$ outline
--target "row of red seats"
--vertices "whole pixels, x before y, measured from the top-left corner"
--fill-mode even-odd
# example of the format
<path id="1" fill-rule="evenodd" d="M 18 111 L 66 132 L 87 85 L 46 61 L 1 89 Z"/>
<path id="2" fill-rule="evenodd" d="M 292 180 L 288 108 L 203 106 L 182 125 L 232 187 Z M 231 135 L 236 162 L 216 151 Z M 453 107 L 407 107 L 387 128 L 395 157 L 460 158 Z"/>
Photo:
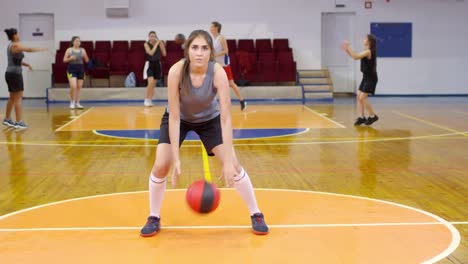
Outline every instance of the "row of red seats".
<path id="1" fill-rule="evenodd" d="M 125 52 L 132 51 L 139 51 L 144 50 L 144 46 L 145 40 L 134 40 L 130 41 L 130 46 L 128 41 L 122 40 L 120 41 L 118 40 L 113 42 L 109 41 L 95 41 L 93 44 L 93 41 L 81 41 L 81 46 L 89 53 L 87 54 L 91 54 L 95 51 L 100 52 L 108 52 L 127 51 Z M 60 41 L 59 47 L 58 51 L 66 51 L 66 49 L 70 47 L 70 41 Z"/>
<path id="2" fill-rule="evenodd" d="M 243 79 L 253 82 L 294 82 L 296 79 L 296 64 L 293 58 L 292 50 L 289 47 L 287 41 L 279 41 L 270 48 L 262 48 L 255 50 L 251 45 L 254 40 L 239 40 L 239 46 L 235 46 L 232 40 L 228 40 L 228 45 L 231 45 L 229 51 L 231 62 L 231 66 L 235 80 Z M 107 79 L 111 76 L 125 76 L 130 72 L 134 72 L 139 86 L 145 86 L 145 81 L 143 78 L 143 70 L 145 62 L 145 55 L 143 45 L 144 41 L 130 41 L 130 47 L 127 41 L 114 41 L 111 46 L 111 41 L 96 41 L 94 48 L 91 41 L 82 41 L 82 47 L 85 48 L 89 56 L 95 63 L 95 69 L 86 72 L 93 78 Z M 182 48 L 173 41 L 166 41 L 167 55 L 161 59 L 162 65 L 163 75 L 167 76 L 170 67 L 184 56 Z M 63 63 L 63 57 L 66 50 L 69 46 L 61 43 L 60 47 L 56 54 L 55 62 L 52 66 L 54 83 L 67 83 L 66 70 L 67 65 Z M 268 47 L 267 41 L 263 40 L 256 40 L 256 47 Z M 272 43 L 276 43 L 274 39 Z"/>
<path id="3" fill-rule="evenodd" d="M 227 41 L 229 52 L 235 52 L 241 50 L 249 52 L 255 52 L 259 53 L 264 52 L 272 52 L 272 51 L 276 53 L 282 51 L 291 51 L 291 48 L 289 47 L 289 43 L 288 39 L 272 39 L 274 40 L 266 39 L 256 39 L 255 41 L 252 39 L 240 39 L 237 41 L 232 39 L 228 39 Z"/>
<path id="4" fill-rule="evenodd" d="M 91 76 L 92 78 L 107 79 L 112 75 L 125 76 L 130 72 L 135 72 L 139 85 L 144 85 L 143 75 L 143 71 L 145 60 L 144 45 L 145 41 L 141 40 L 132 40 L 129 45 L 129 41 L 113 41 L 111 46 L 111 41 L 95 41 L 95 44 L 91 41 L 82 41 L 81 45 L 86 51 L 90 59 L 92 59 L 95 64 L 95 69 L 89 70 L 85 67 L 87 75 Z M 58 49 L 56 53 L 55 62 L 52 66 L 54 83 L 68 83 L 66 72 L 67 65 L 63 63 L 63 59 L 66 49 L 70 47 L 70 42 L 66 41 L 61 41 Z"/>
<path id="5" fill-rule="evenodd" d="M 288 39 L 256 39 L 255 41 L 252 39 L 240 39 L 238 40 L 232 39 L 227 40 L 228 47 L 230 52 L 235 52 L 239 50 L 250 52 L 270 52 L 274 51 L 276 53 L 280 51 L 291 51 Z M 130 42 L 125 40 L 117 40 L 113 41 L 96 41 L 94 46 L 92 41 L 82 41 L 82 47 L 91 53 L 94 51 L 110 51 L 114 52 L 119 51 L 123 51 L 142 50 L 145 41 L 141 40 L 131 40 Z M 174 41 L 169 40 L 165 42 L 167 51 L 182 51 L 181 47 L 174 42 Z M 70 46 L 70 42 L 66 41 L 61 41 L 59 47 L 59 51 L 64 51 Z"/>

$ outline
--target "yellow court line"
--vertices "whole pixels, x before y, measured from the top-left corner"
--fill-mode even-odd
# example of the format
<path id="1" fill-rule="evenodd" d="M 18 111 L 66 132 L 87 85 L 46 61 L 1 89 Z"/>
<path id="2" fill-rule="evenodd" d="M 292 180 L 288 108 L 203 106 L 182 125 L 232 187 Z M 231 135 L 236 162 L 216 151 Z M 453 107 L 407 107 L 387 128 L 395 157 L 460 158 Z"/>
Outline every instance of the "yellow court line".
<path id="1" fill-rule="evenodd" d="M 72 120 L 71 120 L 57 129 L 56 128 L 55 132 L 59 132 L 60 131 L 67 126 L 84 116 L 84 115 L 88 113 L 93 109 L 95 108 L 93 107 L 90 108 Z"/>
<path id="2" fill-rule="evenodd" d="M 205 180 L 211 183 L 212 182 L 212 178 L 210 170 L 209 162 L 207 152 L 202 142 L 201 144 L 202 154 L 203 164 L 204 176 Z"/>
<path id="3" fill-rule="evenodd" d="M 391 111 L 394 113 L 407 118 L 423 123 L 427 125 L 428 125 L 444 130 L 456 133 L 466 137 L 468 137 L 468 135 L 464 132 L 460 131 L 447 127 L 436 124 L 432 122 L 421 119 L 404 113 L 397 111 Z"/>
<path id="4" fill-rule="evenodd" d="M 96 135 L 104 137 L 112 138 L 117 139 L 126 139 L 129 141 L 138 141 L 142 142 L 153 141 L 158 141 L 158 139 L 140 138 L 121 137 L 119 136 L 108 135 L 100 133 L 96 130 L 92 130 L 92 132 Z M 97 140 L 93 142 L 98 142 L 98 140 Z M 110 141 L 108 142 L 113 142 L 111 141 Z M 124 140 L 123 142 L 125 142 Z"/>
<path id="5" fill-rule="evenodd" d="M 76 145 L 80 144 L 86 146 L 92 145 L 93 146 L 119 146 L 126 145 L 130 147 L 139 146 L 145 146 L 149 145 L 156 146 L 158 139 L 149 139 L 123 138 L 111 136 L 107 137 L 118 139 L 124 139 L 122 140 L 63 140 L 57 141 L 53 140 L 23 141 L 0 141 L 0 145 L 23 145 L 27 146 L 30 145 L 45 146 L 49 145 L 54 146 L 61 146 Z M 391 139 L 419 139 L 419 137 L 400 138 L 392 137 L 331 137 L 317 138 L 313 137 L 309 138 L 266 138 L 266 144 L 271 141 L 277 141 L 279 142 L 284 141 L 287 143 L 299 143 L 326 142 L 331 141 L 335 142 L 360 141 L 387 141 Z M 433 135 L 422 136 L 427 139 L 440 140 L 445 140 L 449 139 L 458 140 L 464 138 L 456 135 L 459 133 L 449 133 L 451 134 Z M 251 141 L 253 140 L 258 141 L 264 139 L 264 138 L 252 139 L 236 139 L 234 145 L 238 145 L 240 144 L 245 145 L 249 143 L 243 141 Z M 183 147 L 187 146 L 198 147 L 195 140 L 186 140 L 182 146 Z M 135 144 L 125 144 L 128 143 L 142 143 L 137 145 Z M 104 143 L 115 143 L 110 145 Z"/>
<path id="6" fill-rule="evenodd" d="M 243 146 L 282 146 L 305 145 L 339 144 L 348 143 L 371 142 L 382 142 L 393 141 L 408 140 L 431 139 L 443 137 L 468 134 L 468 131 L 460 132 L 419 136 L 401 137 L 377 138 L 362 138 L 355 140 L 345 140 L 327 141 L 323 140 L 313 141 L 291 142 L 281 142 L 245 143 L 234 143 L 234 147 Z M 7 141 L 0 141 L 0 145 L 13 145 L 36 146 L 58 146 L 81 147 L 150 147 L 157 146 L 157 144 L 121 144 L 121 141 L 115 141 L 119 144 L 81 144 L 81 141 L 68 141 L 64 142 L 48 143 L 48 141 L 23 141 L 19 142 Z M 185 147 L 190 148 L 194 147 L 198 148 L 199 146 L 195 144 L 185 144 L 180 147 Z M 459 140 L 465 137 L 456 138 L 450 137 L 447 139 L 455 139 Z"/>
<path id="7" fill-rule="evenodd" d="M 326 117 L 327 116 L 322 115 L 316 111 L 306 106 L 303 106 L 305 109 L 317 115 L 322 118 L 327 120 L 328 121 L 329 121 L 338 126 L 341 128 L 346 128 L 345 126 L 335 121 L 330 118 Z"/>

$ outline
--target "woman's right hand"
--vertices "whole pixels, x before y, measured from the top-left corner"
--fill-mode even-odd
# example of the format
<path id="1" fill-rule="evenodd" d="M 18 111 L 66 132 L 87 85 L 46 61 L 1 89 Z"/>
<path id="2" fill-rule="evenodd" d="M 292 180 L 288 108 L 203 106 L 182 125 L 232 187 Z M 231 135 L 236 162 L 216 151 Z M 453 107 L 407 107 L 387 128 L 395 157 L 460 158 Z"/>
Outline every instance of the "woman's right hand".
<path id="1" fill-rule="evenodd" d="M 172 183 L 172 186 L 175 187 L 176 187 L 177 183 L 181 173 L 181 164 L 180 160 L 176 160 L 173 165 Z"/>
<path id="2" fill-rule="evenodd" d="M 75 60 L 78 58 L 74 55 L 70 55 L 72 56 L 69 56 L 69 60 Z"/>

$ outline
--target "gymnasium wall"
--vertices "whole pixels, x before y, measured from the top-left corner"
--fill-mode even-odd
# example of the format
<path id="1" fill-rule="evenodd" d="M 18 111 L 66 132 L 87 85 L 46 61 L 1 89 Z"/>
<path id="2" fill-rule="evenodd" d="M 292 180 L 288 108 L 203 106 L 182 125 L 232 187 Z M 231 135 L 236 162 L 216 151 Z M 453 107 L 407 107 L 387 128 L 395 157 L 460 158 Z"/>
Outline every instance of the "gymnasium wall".
<path id="1" fill-rule="evenodd" d="M 401 1 L 392 0 L 388 3 L 384 0 L 374 0 L 372 9 L 365 10 L 363 0 L 340 0 L 348 7 L 336 9 L 332 0 L 294 0 L 290 1 L 278 0 L 239 0 L 234 2 L 225 0 L 173 1 L 130 0 L 130 18 L 105 18 L 105 0 L 82 0 L 78 1 L 64 0 L 1 0 L 0 23 L 1 27 L 18 27 L 19 20 L 18 13 L 55 13 L 56 40 L 69 40 L 72 35 L 79 35 L 83 39 L 97 40 L 102 39 L 145 39 L 149 30 L 156 30 L 160 39 L 172 39 L 176 33 L 180 32 L 188 35 L 191 30 L 198 28 L 208 28 L 211 20 L 219 20 L 223 25 L 223 33 L 229 38 L 289 38 L 297 63 L 298 69 L 314 69 L 321 68 L 321 12 L 355 12 L 357 29 L 353 46 L 360 49 L 362 37 L 369 32 L 370 22 L 413 22 L 413 58 L 383 58 L 378 61 L 380 80 L 378 87 L 378 94 L 468 94 L 468 26 L 468 1 L 446 0 L 423 0 Z M 5 49 L 8 42 L 5 33 L 0 33 L 0 71 L 3 75 L 6 65 Z M 0 97 L 8 96 L 3 76 L 0 81 Z M 359 83 L 362 74 L 355 72 Z"/>
<path id="2" fill-rule="evenodd" d="M 378 61 L 379 81 L 377 88 L 379 94 L 468 94 L 468 1 L 452 0 L 422 0 L 398 1 L 390 0 L 389 4 L 385 0 L 374 1 L 374 8 L 370 11 L 361 10 L 358 14 L 358 35 L 362 36 L 370 31 L 369 26 L 370 22 L 412 22 L 413 28 L 412 58 L 383 58 Z M 361 75 L 357 72 L 357 80 L 360 81 Z"/>

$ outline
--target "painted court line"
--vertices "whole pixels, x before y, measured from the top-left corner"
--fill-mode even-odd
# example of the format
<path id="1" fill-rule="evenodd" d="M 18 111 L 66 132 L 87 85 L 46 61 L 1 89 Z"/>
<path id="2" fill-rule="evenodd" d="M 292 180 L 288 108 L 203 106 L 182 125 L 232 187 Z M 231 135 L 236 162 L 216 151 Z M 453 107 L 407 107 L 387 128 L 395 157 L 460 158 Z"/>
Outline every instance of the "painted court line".
<path id="1" fill-rule="evenodd" d="M 274 140 L 276 139 L 294 136 L 306 133 L 311 129 L 309 128 L 305 128 L 303 129 L 305 130 L 294 133 L 282 134 L 284 135 L 270 136 L 255 137 L 245 138 L 234 138 L 234 140 L 251 140 L 266 139 L 270 139 Z M 120 139 L 126 139 L 136 141 L 153 141 L 157 143 L 158 139 L 152 138 L 139 138 L 123 137 L 111 135 L 102 134 L 96 130 L 92 130 L 93 133 L 100 136 L 105 137 Z M 190 139 L 185 139 L 184 142 L 192 142 L 199 141 L 197 138 L 196 140 Z M 158 129 L 154 129 L 150 128 L 151 129 L 134 129 L 137 130 L 159 130 L 159 127 Z M 113 130 L 109 130 L 99 129 L 99 131 L 111 131 Z M 258 129 L 256 130 L 260 130 L 262 129 Z M 241 129 L 243 128 L 238 128 Z"/>
<path id="2" fill-rule="evenodd" d="M 56 128 L 55 132 L 59 132 L 60 131 L 67 126 L 84 116 L 84 115 L 88 113 L 93 109 L 95 108 L 93 107 L 90 108 L 72 120 L 71 120 L 57 129 Z"/>
<path id="3" fill-rule="evenodd" d="M 331 119 L 326 116 L 321 114 L 314 110 L 313 110 L 306 106 L 303 106 L 305 109 L 321 117 L 322 118 L 323 118 L 333 123 L 341 128 L 346 128 L 345 126 Z"/>
<path id="4" fill-rule="evenodd" d="M 450 222 L 451 224 L 456 225 L 468 225 L 468 221 L 457 221 L 453 222 Z"/>
<path id="5" fill-rule="evenodd" d="M 467 136 L 466 132 L 462 132 L 448 127 L 436 124 L 432 122 L 415 117 L 398 111 L 391 111 L 394 113 L 401 116 L 417 121 L 421 123 L 435 127 L 441 129 L 455 133 L 463 136 L 468 137 L 468 134 Z"/>
<path id="6" fill-rule="evenodd" d="M 299 145 L 311 145 L 334 144 L 348 143 L 371 142 L 398 141 L 403 140 L 407 140 L 426 139 L 430 138 L 451 136 L 458 135 L 463 135 L 468 133 L 468 131 L 464 131 L 460 132 L 448 133 L 442 134 L 438 134 L 422 136 L 400 137 L 389 138 L 369 139 L 364 138 L 361 140 L 346 140 L 328 141 L 324 141 L 316 142 L 318 141 L 308 142 L 292 142 L 276 143 L 272 142 L 262 143 L 234 143 L 233 146 L 276 146 L 280 145 L 284 146 Z M 157 146 L 157 143 L 149 144 L 148 145 L 149 141 L 141 141 L 148 144 L 122 144 L 119 141 L 119 144 L 90 144 L 68 143 L 46 143 L 24 142 L 14 142 L 2 141 L 0 145 L 15 145 L 38 146 L 58 146 L 81 147 L 123 147 L 121 148 L 130 147 L 153 147 Z M 181 148 L 199 148 L 199 145 L 182 145 Z"/>
<path id="7" fill-rule="evenodd" d="M 451 223 L 440 217 L 429 212 L 416 208 L 388 201 L 365 197 L 343 194 L 321 192 L 301 190 L 258 188 L 254 190 L 263 191 L 290 192 L 317 194 L 351 198 L 376 202 L 395 206 L 415 211 L 430 217 L 439 222 L 425 222 L 421 224 L 439 225 L 443 225 L 451 232 L 452 238 L 450 245 L 437 255 L 423 262 L 424 263 L 434 263 L 443 259 L 451 254 L 459 246 L 461 239 L 460 234 L 456 228 Z M 143 193 L 147 193 L 147 191 L 137 191 L 133 192 L 114 193 L 101 195 L 88 196 L 59 201 L 28 208 L 0 216 L 0 220 L 29 211 L 33 210 L 58 204 L 61 204 L 74 201 L 91 199 L 95 198 Z M 184 189 L 169 189 L 168 192 L 187 191 Z M 236 228 L 246 228 L 251 226 L 233 226 Z M 188 227 L 173 226 L 172 229 L 181 228 L 186 228 Z M 219 188 L 223 190 L 234 190 L 231 188 Z M 398 225 L 403 223 L 385 223 L 388 224 Z M 408 224 L 417 225 L 422 223 L 405 223 Z M 133 230 L 137 227 L 128 227 Z M 281 224 L 276 227 L 281 229 Z M 467 222 L 456 222 L 462 224 Z M 372 225 L 372 223 L 368 223 L 365 225 Z M 275 227 L 275 225 L 270 225 L 271 227 Z M 378 223 L 374 223 L 373 225 L 380 224 Z M 32 231 L 29 228 L 28 231 Z M 169 228 L 169 226 L 164 228 Z M 9 229 L 1 229 L 5 230 Z M 5 231 L 9 232 L 13 231 Z"/>
<path id="8" fill-rule="evenodd" d="M 445 225 L 444 223 L 438 222 L 403 222 L 399 223 L 360 223 L 338 224 L 285 224 L 269 225 L 270 228 L 281 228 L 285 229 L 290 228 L 322 228 L 345 227 L 381 227 L 404 226 L 415 226 L 438 225 Z M 118 227 L 67 227 L 59 228 L 61 227 L 53 228 L 6 228 L 0 229 L 0 232 L 18 232 L 41 231 L 96 231 L 119 230 L 140 230 L 142 226 L 132 226 L 122 227 L 116 226 Z M 217 226 L 163 226 L 162 229 L 249 229 L 252 227 L 248 225 L 221 225 Z"/>

